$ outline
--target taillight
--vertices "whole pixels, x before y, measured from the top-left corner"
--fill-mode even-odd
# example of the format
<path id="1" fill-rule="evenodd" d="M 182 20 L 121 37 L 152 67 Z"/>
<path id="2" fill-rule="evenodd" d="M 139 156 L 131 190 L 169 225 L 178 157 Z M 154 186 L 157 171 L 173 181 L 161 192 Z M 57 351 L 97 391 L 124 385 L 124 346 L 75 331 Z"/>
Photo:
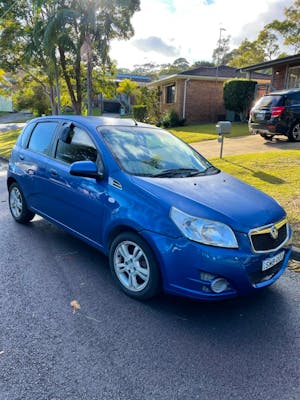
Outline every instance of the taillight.
<path id="1" fill-rule="evenodd" d="M 271 117 L 276 117 L 280 116 L 283 112 L 285 108 L 284 106 L 275 106 L 277 107 L 273 107 L 272 110 Z"/>

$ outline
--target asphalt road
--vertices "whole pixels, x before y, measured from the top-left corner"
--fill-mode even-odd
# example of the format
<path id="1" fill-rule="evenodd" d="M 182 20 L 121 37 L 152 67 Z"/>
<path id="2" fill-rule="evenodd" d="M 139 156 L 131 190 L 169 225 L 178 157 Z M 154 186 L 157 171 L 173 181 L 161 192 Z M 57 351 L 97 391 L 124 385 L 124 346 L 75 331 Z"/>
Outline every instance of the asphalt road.
<path id="1" fill-rule="evenodd" d="M 300 276 L 288 270 L 277 283 L 255 297 L 237 299 L 221 303 L 202 303 L 163 295 L 147 303 L 140 303 L 130 299 L 116 289 L 111 279 L 106 258 L 96 251 L 43 220 L 38 219 L 26 226 L 15 223 L 9 215 L 5 185 L 5 171 L 0 172 L 0 400 L 181 400 L 295 400 L 300 398 L 300 306 Z M 82 308 L 74 313 L 70 303 L 74 299 Z"/>

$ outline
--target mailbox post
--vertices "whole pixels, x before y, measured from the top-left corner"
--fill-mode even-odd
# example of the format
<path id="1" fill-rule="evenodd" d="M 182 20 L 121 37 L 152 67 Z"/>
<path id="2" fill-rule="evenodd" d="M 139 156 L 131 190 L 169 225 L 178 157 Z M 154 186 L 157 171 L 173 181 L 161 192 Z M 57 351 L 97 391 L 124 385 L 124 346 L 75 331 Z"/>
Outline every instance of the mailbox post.
<path id="1" fill-rule="evenodd" d="M 223 152 L 224 136 L 231 133 L 231 122 L 227 121 L 218 121 L 216 127 L 218 135 L 218 142 L 221 143 L 220 152 L 220 158 L 222 158 Z"/>

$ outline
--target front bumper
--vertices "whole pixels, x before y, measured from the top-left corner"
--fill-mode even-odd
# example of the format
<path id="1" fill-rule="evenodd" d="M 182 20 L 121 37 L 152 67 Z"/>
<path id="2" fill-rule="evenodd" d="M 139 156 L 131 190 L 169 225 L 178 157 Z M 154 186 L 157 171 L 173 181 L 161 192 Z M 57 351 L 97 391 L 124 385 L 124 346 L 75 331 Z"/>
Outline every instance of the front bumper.
<path id="1" fill-rule="evenodd" d="M 219 300 L 253 293 L 261 288 L 273 284 L 282 274 L 287 266 L 291 251 L 290 247 L 286 246 L 272 252 L 260 254 L 239 249 L 229 249 L 207 246 L 196 243 L 182 237 L 175 239 L 148 232 L 144 232 L 145 239 L 151 243 L 161 267 L 164 291 L 168 293 L 197 299 L 210 300 Z M 219 278 L 224 279 L 229 283 L 227 289 L 217 294 L 211 288 L 214 280 Z M 277 263 L 263 272 L 263 261 L 267 259 L 273 259 L 282 252 L 282 259 Z"/>

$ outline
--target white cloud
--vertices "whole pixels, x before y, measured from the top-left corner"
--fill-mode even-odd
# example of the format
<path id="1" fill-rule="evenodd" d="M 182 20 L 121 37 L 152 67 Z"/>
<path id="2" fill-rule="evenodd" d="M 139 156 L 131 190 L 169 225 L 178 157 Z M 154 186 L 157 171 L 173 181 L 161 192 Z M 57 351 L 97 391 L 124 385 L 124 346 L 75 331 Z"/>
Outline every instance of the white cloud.
<path id="1" fill-rule="evenodd" d="M 284 18 L 284 8 L 289 6 L 295 1 L 291 0 L 251 0 L 251 4 L 244 0 L 141 0 L 141 11 L 135 14 L 132 20 L 136 35 L 129 41 L 113 42 L 111 56 L 116 59 L 119 67 L 131 67 L 136 64 L 140 64 L 152 61 L 158 63 L 173 62 L 176 57 L 186 57 L 190 62 L 198 60 L 211 60 L 212 54 L 217 45 L 221 26 L 227 30 L 221 34 L 231 36 L 232 47 L 237 47 L 243 39 L 254 40 L 261 29 L 270 21 Z"/>

